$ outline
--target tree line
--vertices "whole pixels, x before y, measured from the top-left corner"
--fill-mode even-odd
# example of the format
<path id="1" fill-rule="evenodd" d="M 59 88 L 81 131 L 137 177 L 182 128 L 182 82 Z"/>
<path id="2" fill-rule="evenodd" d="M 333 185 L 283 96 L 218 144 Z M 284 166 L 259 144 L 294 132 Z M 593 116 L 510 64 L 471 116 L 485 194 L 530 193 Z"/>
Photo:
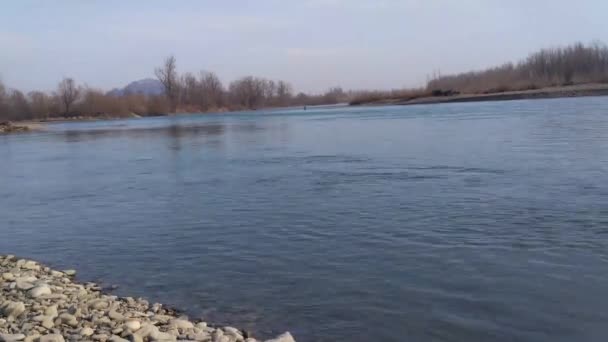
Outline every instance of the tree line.
<path id="1" fill-rule="evenodd" d="M 275 81 L 261 77 L 248 76 L 237 79 L 225 86 L 215 73 L 202 71 L 196 75 L 190 72 L 178 74 L 176 58 L 172 56 L 166 58 L 163 64 L 154 70 L 155 75 L 162 85 L 164 92 L 160 95 L 149 95 L 128 93 L 119 95 L 107 93 L 102 90 L 79 84 L 72 78 L 65 78 L 59 82 L 55 91 L 48 93 L 40 91 L 32 91 L 26 94 L 16 89 L 9 89 L 0 80 L 0 121 L 87 117 L 116 117 L 164 115 L 177 112 L 184 113 L 213 112 L 258 109 L 268 107 L 278 107 L 334 104 L 348 101 L 350 95 L 338 87 L 332 88 L 322 94 L 311 95 L 302 92 L 295 94 L 292 85 L 282 80 Z"/>
<path id="2" fill-rule="evenodd" d="M 597 42 L 589 44 L 577 43 L 567 46 L 541 50 L 516 63 L 508 63 L 489 69 L 444 76 L 437 74 L 428 81 L 425 87 L 384 91 L 344 91 L 339 87 L 332 88 L 322 94 L 312 95 L 300 92 L 296 94 L 290 84 L 281 80 L 277 81 L 255 76 L 242 77 L 225 85 L 215 73 L 202 71 L 197 74 L 189 72 L 178 74 L 176 59 L 172 56 L 165 59 L 163 64 L 154 70 L 155 75 L 162 85 L 164 91 L 161 95 L 127 94 L 116 95 L 78 83 L 72 78 L 66 78 L 60 81 L 55 91 L 48 93 L 40 91 L 32 91 L 26 94 L 16 89 L 9 89 L 0 81 L 0 121 L 81 117 L 113 117 L 163 115 L 179 112 L 199 112 L 245 110 L 273 107 L 331 104 L 346 102 L 356 104 L 388 100 L 409 100 L 422 97 L 460 94 L 476 94 L 535 89 L 547 87 L 591 83 L 608 83 L 608 46 Z"/>
<path id="3" fill-rule="evenodd" d="M 451 75 L 441 75 L 437 73 L 430 78 L 425 87 L 408 89 L 397 89 L 389 91 L 362 91 L 354 95 L 350 104 L 357 104 L 389 100 L 409 100 L 422 97 L 443 96 L 461 94 L 487 94 L 511 91 L 531 90 L 549 87 L 596 83 L 608 83 L 608 48 L 605 44 L 598 42 L 585 45 L 581 42 L 562 47 L 543 49 L 531 54 L 526 58 L 516 63 L 509 62 L 499 66 L 479 71 L 473 71 Z"/>
<path id="4" fill-rule="evenodd" d="M 580 42 L 568 46 L 544 49 L 531 54 L 526 58 L 516 63 L 506 63 L 500 66 L 484 70 L 444 76 L 438 76 L 430 80 L 427 85 L 427 89 L 433 91 L 438 90 L 465 93 L 493 93 L 509 91 L 536 89 L 547 87 L 591 83 L 608 83 L 608 47 L 601 43 L 597 42 L 586 45 Z"/>

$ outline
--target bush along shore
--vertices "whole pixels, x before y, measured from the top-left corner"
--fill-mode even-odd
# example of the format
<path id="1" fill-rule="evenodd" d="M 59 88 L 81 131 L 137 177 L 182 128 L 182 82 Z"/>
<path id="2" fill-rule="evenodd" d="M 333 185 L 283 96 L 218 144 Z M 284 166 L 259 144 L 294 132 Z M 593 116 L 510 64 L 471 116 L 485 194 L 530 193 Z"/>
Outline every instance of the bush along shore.
<path id="1" fill-rule="evenodd" d="M 60 271 L 51 269 L 34 261 L 16 258 L 12 255 L 0 256 L 0 341 L 58 342 L 69 341 L 107 341 L 116 342 L 129 341 L 133 342 L 158 341 L 258 342 L 245 331 L 230 327 L 220 327 L 200 321 L 193 321 L 160 304 L 149 304 L 145 299 L 128 297 L 122 298 L 102 293 L 101 288 L 93 283 L 79 283 L 74 281 L 75 270 Z M 288 332 L 265 342 L 296 342 Z"/>

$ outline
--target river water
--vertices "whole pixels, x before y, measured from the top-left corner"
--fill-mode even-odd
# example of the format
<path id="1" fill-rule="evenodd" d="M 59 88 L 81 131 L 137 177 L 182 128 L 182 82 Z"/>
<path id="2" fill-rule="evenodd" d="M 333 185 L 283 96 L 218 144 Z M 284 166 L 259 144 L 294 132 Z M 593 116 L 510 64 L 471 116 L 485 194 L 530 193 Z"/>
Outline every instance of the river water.
<path id="1" fill-rule="evenodd" d="M 299 341 L 605 341 L 608 333 L 608 98 L 587 98 L 391 107 L 301 109 L 90 122 L 51 124 L 45 132 L 0 136 L 0 252 L 37 259 L 55 267 L 78 269 L 80 278 L 118 286 L 117 294 L 144 297 L 183 309 L 191 316 L 248 329 L 263 337 L 289 329 Z"/>

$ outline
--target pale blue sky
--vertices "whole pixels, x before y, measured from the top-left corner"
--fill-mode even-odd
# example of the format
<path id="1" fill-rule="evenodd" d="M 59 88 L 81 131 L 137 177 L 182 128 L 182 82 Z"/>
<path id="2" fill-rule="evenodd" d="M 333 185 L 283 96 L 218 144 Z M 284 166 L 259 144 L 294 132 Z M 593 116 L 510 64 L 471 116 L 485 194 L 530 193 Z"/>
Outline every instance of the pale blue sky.
<path id="1" fill-rule="evenodd" d="M 25 90 L 52 90 L 63 76 L 75 77 L 79 82 L 105 89 L 122 86 L 131 81 L 153 76 L 153 69 L 169 54 L 176 55 L 179 71 L 212 70 L 225 82 L 249 74 L 290 81 L 297 90 L 318 92 L 336 84 L 348 89 L 371 88 L 388 88 L 422 85 L 429 74 L 437 68 L 446 73 L 485 67 L 522 57 L 534 50 L 578 41 L 608 40 L 608 0 L 288 0 L 160 1 L 78 0 L 50 1 L 4 0 L 0 7 L 0 77 L 9 86 Z"/>

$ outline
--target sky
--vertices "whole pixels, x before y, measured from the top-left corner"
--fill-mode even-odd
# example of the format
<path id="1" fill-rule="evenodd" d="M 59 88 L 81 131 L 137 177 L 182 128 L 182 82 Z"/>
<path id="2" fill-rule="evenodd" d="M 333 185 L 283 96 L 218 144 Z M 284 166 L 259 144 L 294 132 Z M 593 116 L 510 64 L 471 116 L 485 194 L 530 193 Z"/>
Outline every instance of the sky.
<path id="1" fill-rule="evenodd" d="M 540 48 L 564 45 L 577 41 L 590 42 L 598 40 L 608 43 L 608 0 L 252 0 L 216 0 L 144 1 L 102 0 L 6 1 L 0 6 L 0 78 L 7 86 L 25 91 L 37 89 L 49 91 L 64 77 L 73 77 L 78 83 L 106 90 L 123 86 L 132 81 L 155 76 L 153 70 L 169 55 L 175 55 L 179 72 L 213 71 L 226 83 L 239 77 L 252 75 L 289 81 L 297 91 L 318 93 L 336 85 L 348 89 L 384 89 L 422 86 L 434 70 L 445 74 L 483 68 L 519 59 Z"/>

